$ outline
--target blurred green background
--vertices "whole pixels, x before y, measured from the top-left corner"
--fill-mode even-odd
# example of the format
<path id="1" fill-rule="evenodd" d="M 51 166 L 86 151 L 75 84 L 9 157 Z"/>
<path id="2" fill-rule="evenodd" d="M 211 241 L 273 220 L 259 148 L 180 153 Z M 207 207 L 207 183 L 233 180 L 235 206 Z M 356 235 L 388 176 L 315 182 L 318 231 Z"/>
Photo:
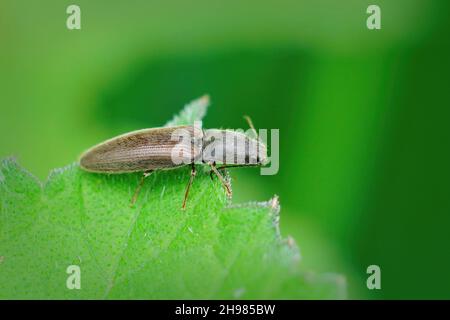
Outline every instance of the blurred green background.
<path id="1" fill-rule="evenodd" d="M 0 156 L 15 155 L 21 164 L 42 179 L 54 168 L 73 162 L 84 149 L 109 137 L 131 130 L 162 125 L 187 102 L 205 93 L 210 93 L 212 105 L 204 122 L 205 127 L 247 128 L 242 115 L 251 115 L 257 128 L 280 128 L 280 172 L 274 176 L 260 176 L 258 169 L 235 169 L 234 182 L 235 201 L 265 200 L 278 193 L 282 205 L 281 228 L 283 235 L 292 235 L 300 246 L 304 267 L 315 271 L 343 273 L 348 279 L 349 298 L 450 298 L 450 58 L 448 2 L 419 0 L 371 1 L 296 0 L 292 1 L 38 1 L 0 0 Z M 380 5 L 382 14 L 382 29 L 374 32 L 366 28 L 366 9 L 370 3 Z M 382 290 L 370 291 L 366 288 L 366 267 L 372 264 L 380 265 L 382 273 Z M 66 7 L 74 3 L 81 7 L 81 30 L 67 30 L 66 25 Z"/>

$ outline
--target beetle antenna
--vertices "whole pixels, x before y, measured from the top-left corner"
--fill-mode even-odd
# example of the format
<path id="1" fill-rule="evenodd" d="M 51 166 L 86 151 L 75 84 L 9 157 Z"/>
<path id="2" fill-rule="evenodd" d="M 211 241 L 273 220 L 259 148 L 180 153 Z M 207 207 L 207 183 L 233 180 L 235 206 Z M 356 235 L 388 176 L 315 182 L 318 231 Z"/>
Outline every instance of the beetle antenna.
<path id="1" fill-rule="evenodd" d="M 244 118 L 247 122 L 249 126 L 252 130 L 257 140 L 259 138 L 258 134 L 256 130 L 250 117 L 246 115 L 244 115 Z"/>

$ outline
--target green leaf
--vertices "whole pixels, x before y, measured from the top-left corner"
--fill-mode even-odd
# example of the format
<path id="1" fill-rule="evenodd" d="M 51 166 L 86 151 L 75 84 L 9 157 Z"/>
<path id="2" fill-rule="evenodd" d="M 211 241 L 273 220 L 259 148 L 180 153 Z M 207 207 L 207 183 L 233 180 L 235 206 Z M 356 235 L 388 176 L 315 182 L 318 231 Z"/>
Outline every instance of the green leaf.
<path id="1" fill-rule="evenodd" d="M 200 169 L 192 187 L 186 210 L 180 209 L 190 172 L 188 167 L 167 171 L 156 172 L 147 179 L 135 207 L 129 207 L 130 201 L 141 174 L 104 175 L 84 172 L 75 164 L 52 171 L 45 183 L 41 183 L 11 159 L 3 159 L 0 165 L 0 299 L 131 299 L 222 299 L 345 298 L 345 280 L 339 275 L 317 275 L 301 270 L 299 251 L 292 239 L 282 239 L 278 229 L 278 222 L 280 209 L 277 196 L 265 203 L 234 204 L 228 200 L 218 179 L 211 180 L 207 172 Z M 171 125 L 179 124 L 201 119 L 205 115 L 191 107 L 189 112 L 182 113 Z M 66 271 L 71 265 L 79 266 L 81 289 L 68 289 L 67 282 L 73 276 Z"/>
<path id="2" fill-rule="evenodd" d="M 193 125 L 195 121 L 201 121 L 206 114 L 208 108 L 210 103 L 209 95 L 205 95 L 201 97 L 192 101 L 186 105 L 180 113 L 174 116 L 172 120 L 171 120 L 165 124 L 166 127 L 182 125 Z"/>

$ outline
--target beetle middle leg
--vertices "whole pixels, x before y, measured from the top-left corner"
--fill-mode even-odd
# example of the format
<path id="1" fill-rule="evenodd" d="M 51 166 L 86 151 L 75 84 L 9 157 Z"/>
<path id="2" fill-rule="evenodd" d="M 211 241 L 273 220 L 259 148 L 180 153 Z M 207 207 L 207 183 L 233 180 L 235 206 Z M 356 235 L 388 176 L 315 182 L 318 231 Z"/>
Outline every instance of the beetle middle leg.
<path id="1" fill-rule="evenodd" d="M 130 204 L 130 207 L 134 206 L 135 203 L 138 197 L 144 183 L 145 178 L 146 178 L 151 175 L 154 171 L 155 170 L 150 170 L 144 172 L 142 177 L 135 191 Z"/>
<path id="2" fill-rule="evenodd" d="M 185 194 L 182 206 L 182 209 L 185 209 L 186 204 L 190 189 L 190 188 L 192 184 L 196 174 L 196 170 L 195 165 L 196 164 L 192 163 L 191 175 L 188 183 L 186 187 Z"/>
<path id="3" fill-rule="evenodd" d="M 229 198 L 230 196 L 231 198 L 232 194 L 231 188 L 228 182 L 226 181 L 225 180 L 221 173 L 217 170 L 215 163 L 208 163 L 211 167 L 212 172 L 214 172 L 217 176 L 221 182 L 224 187 Z"/>

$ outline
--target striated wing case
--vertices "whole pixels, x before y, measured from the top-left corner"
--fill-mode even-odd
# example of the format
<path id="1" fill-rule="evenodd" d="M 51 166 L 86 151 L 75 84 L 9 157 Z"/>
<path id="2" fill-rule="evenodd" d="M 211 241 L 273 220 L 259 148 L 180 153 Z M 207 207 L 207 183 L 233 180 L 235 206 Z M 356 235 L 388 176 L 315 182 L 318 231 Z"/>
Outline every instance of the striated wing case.
<path id="1" fill-rule="evenodd" d="M 132 132 L 110 139 L 91 148 L 84 153 L 80 159 L 80 166 L 85 170 L 93 172 L 99 172 L 120 173 L 173 168 L 190 163 L 195 159 L 201 156 L 201 148 L 199 148 L 193 143 L 194 134 L 197 139 L 201 138 L 202 134 L 202 129 L 194 129 L 194 126 L 179 126 L 175 127 L 145 129 Z M 172 158 L 174 147 L 176 151 L 177 159 Z"/>

